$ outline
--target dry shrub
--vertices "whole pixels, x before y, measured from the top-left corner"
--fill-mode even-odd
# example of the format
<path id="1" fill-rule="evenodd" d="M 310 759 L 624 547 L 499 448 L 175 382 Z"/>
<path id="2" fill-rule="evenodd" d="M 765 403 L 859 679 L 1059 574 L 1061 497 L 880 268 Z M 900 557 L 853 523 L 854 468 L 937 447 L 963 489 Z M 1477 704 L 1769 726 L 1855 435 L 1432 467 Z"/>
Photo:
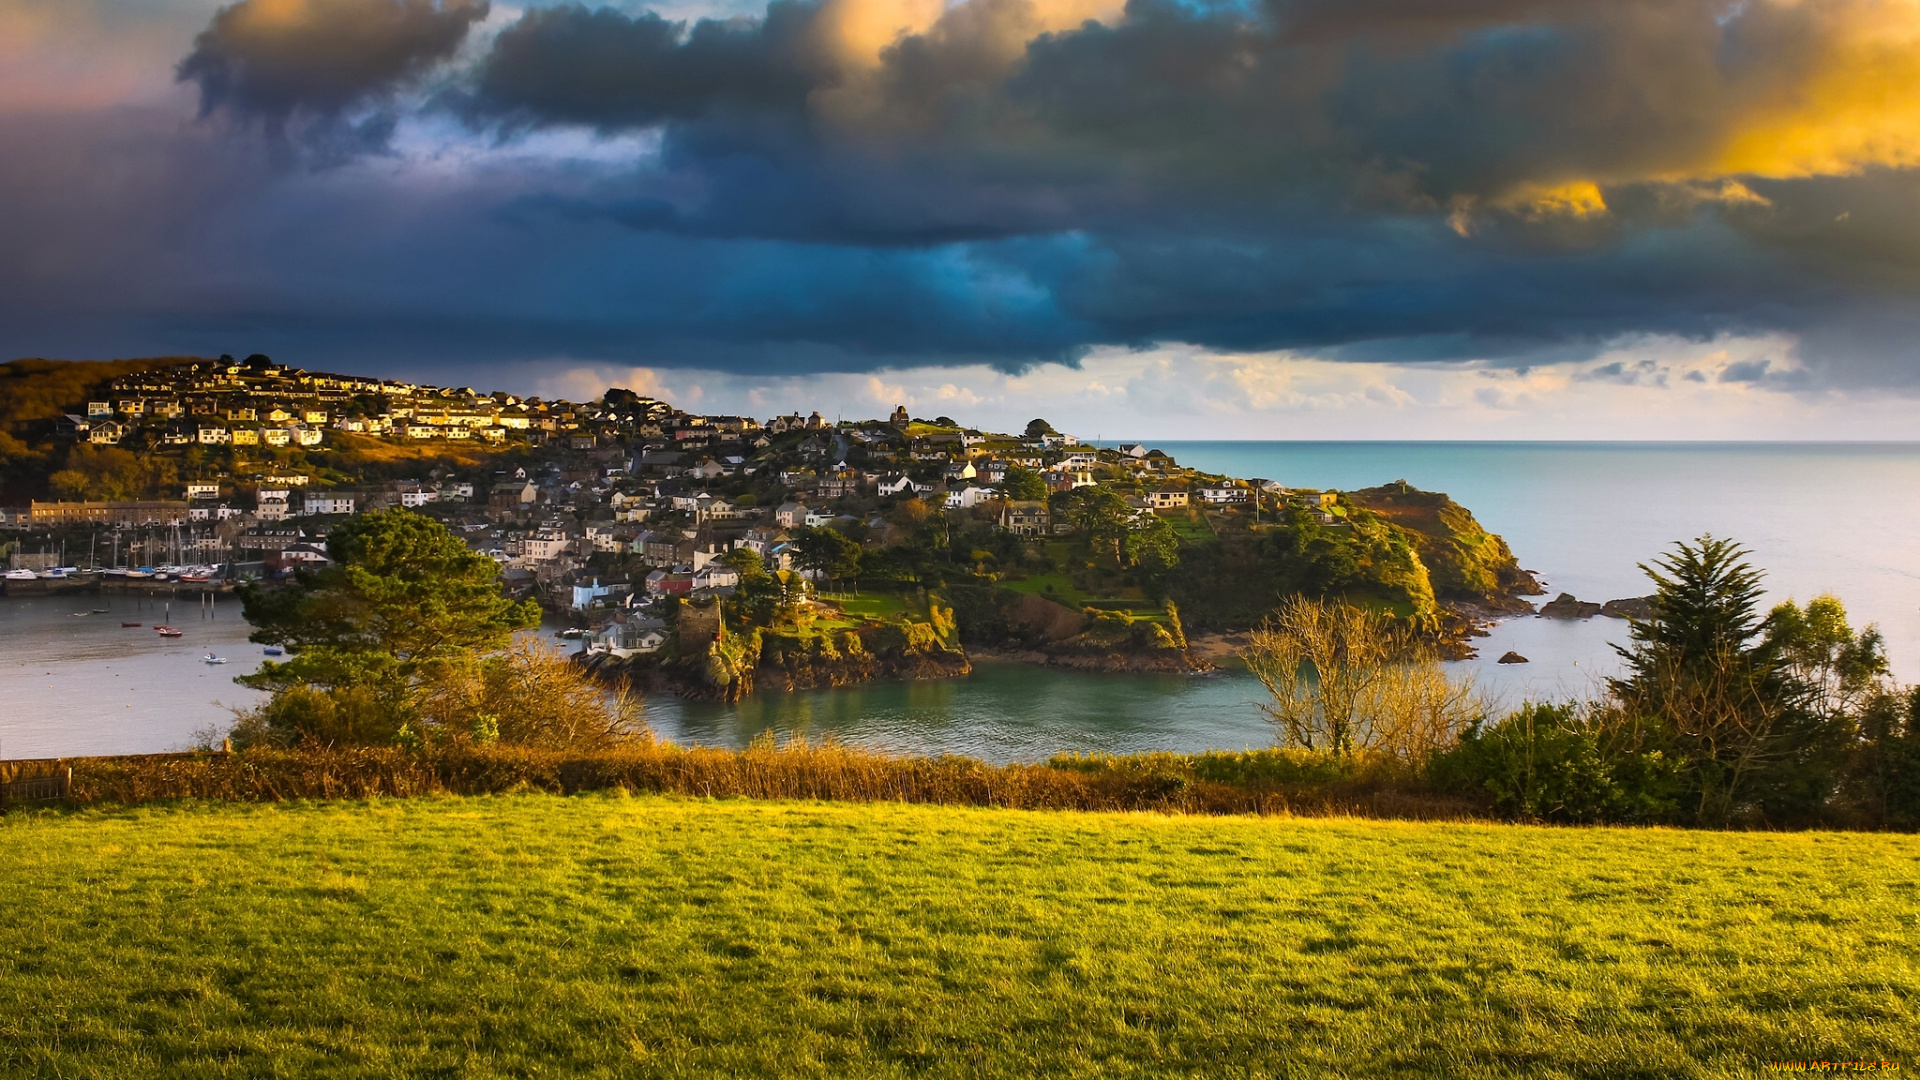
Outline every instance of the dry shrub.
<path id="1" fill-rule="evenodd" d="M 645 733 L 641 701 L 625 684 L 609 690 L 556 649 L 541 643 L 522 641 L 501 654 L 471 664 L 447 665 L 433 670 L 423 684 L 422 711 L 436 729 L 453 734 L 463 733 L 476 742 L 500 742 L 558 750 L 583 750 L 609 746 Z"/>
<path id="2" fill-rule="evenodd" d="M 1475 816 L 1476 804 L 1368 781 L 1330 784 L 1272 782 L 1253 776 L 1234 783 L 1227 768 L 1211 778 L 1191 771 L 1172 780 L 1167 769 L 1014 764 L 998 766 L 965 757 L 895 757 L 835 744 L 757 742 L 743 750 L 685 747 L 640 739 L 583 753 L 498 744 L 455 743 L 423 751 L 404 748 L 257 748 L 229 753 L 65 759 L 45 767 L 74 769 L 73 800 L 77 803 L 134 803 L 185 798 L 243 801 L 490 794 L 529 790 L 557 793 L 614 789 L 688 796 L 918 803 L 1036 809 L 1326 815 L 1453 819 Z"/>
<path id="3" fill-rule="evenodd" d="M 1337 755 L 1374 754 L 1415 762 L 1432 751 L 1452 744 L 1470 723 L 1485 716 L 1488 709 L 1470 680 L 1450 679 L 1433 650 L 1411 636 L 1390 615 L 1349 604 L 1294 597 L 1252 634 L 1243 659 L 1270 694 L 1270 702 L 1261 705 L 1288 745 Z"/>
<path id="4" fill-rule="evenodd" d="M 295 684 L 278 688 L 271 699 L 250 710 L 238 712 L 230 737 L 236 747 L 381 746 L 462 742 L 502 742 L 561 750 L 590 750 L 646 735 L 641 700 L 624 685 L 609 688 L 555 649 L 537 642 L 520 642 L 497 654 L 430 662 L 407 686 L 382 696 L 371 683 L 335 687 Z M 218 737 L 202 738 L 210 746 Z"/>

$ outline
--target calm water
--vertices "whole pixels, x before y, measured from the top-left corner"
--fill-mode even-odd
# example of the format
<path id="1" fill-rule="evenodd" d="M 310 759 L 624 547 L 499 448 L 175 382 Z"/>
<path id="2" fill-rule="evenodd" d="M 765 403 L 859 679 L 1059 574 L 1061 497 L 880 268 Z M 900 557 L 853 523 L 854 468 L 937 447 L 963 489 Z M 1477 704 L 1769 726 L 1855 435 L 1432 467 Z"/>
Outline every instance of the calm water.
<path id="1" fill-rule="evenodd" d="M 0 757 L 16 758 L 103 752 L 139 753 L 185 748 L 196 730 L 232 722 L 227 706 L 246 707 L 263 696 L 233 683 L 231 678 L 257 670 L 263 658 L 260 646 L 249 644 L 237 600 L 218 601 L 209 619 L 193 599 L 172 604 L 170 624 L 185 631 L 183 638 L 163 639 L 152 629 L 167 612 L 162 603 L 121 595 L 81 594 L 68 596 L 0 599 Z M 208 665 L 200 659 L 210 651 L 229 660 L 225 665 Z M 73 615 L 97 608 L 109 609 L 106 614 Z M 121 621 L 142 623 L 138 628 L 121 628 Z"/>
<path id="2" fill-rule="evenodd" d="M 1649 591 L 1636 566 L 1678 539 L 1710 531 L 1746 542 L 1778 598 L 1832 592 L 1845 600 L 1857 624 L 1876 621 L 1886 633 L 1897 674 L 1920 681 L 1920 458 L 1920 444 L 1879 445 L 1268 443 L 1159 443 L 1185 464 L 1306 487 L 1354 488 L 1403 479 L 1423 488 L 1448 492 L 1509 541 L 1524 566 L 1539 572 L 1552 589 L 1600 601 Z M 662 736 L 679 741 L 740 746 L 762 731 L 842 739 L 897 752 L 967 753 L 996 760 L 1036 760 L 1059 751 L 1238 748 L 1272 741 L 1257 709 L 1258 685 L 1243 676 L 1096 676 L 1017 665 L 983 664 L 971 679 L 756 697 L 735 707 L 653 698 L 648 718 Z M 169 645 L 146 629 L 119 631 L 131 598 L 0 600 L 0 756 L 147 751 L 183 747 L 196 729 L 227 720 L 226 708 L 255 697 L 228 680 L 259 663 L 230 602 L 203 625 L 190 604 L 174 616 L 189 636 Z M 1504 621 L 1465 668 L 1502 699 L 1582 696 L 1615 668 L 1609 643 L 1623 638 L 1624 623 L 1602 619 L 1571 623 L 1526 618 Z M 236 661 L 218 669 L 197 663 L 209 646 Z M 1529 665 L 1500 667 L 1491 662 L 1510 648 L 1530 658 Z M 73 619 L 71 610 L 114 607 L 114 614 Z M 125 618 L 152 623 L 150 608 Z"/>

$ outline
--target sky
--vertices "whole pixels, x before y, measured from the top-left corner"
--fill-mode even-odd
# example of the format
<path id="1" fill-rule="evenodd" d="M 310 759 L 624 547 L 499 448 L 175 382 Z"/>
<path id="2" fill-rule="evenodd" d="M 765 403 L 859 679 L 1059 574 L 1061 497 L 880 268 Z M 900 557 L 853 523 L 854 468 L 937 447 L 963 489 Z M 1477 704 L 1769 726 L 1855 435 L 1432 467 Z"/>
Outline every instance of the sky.
<path id="1" fill-rule="evenodd" d="M 618 384 L 711 412 L 946 415 L 1011 428 L 1039 414 L 1076 433 L 1121 438 L 1911 439 L 1920 427 L 1920 0 L 679 0 L 594 6 L 439 0 L 0 0 L 0 355 L 78 359 L 259 352 L 309 367 L 581 398 Z"/>

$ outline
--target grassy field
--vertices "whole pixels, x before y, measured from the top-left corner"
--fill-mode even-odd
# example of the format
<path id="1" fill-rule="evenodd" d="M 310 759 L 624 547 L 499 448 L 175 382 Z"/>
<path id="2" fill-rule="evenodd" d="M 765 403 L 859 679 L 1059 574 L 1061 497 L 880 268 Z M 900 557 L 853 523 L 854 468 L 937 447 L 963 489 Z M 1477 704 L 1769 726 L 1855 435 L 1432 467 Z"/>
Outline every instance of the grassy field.
<path id="1" fill-rule="evenodd" d="M 901 615 L 908 609 L 903 597 L 881 593 L 867 593 L 859 595 L 836 594 L 832 599 L 848 614 L 863 619 L 880 620 Z"/>
<path id="2" fill-rule="evenodd" d="M 1920 847 L 1906 835 L 1739 834 L 1022 812 L 906 806 L 694 801 L 595 795 L 93 810 L 0 820 L 0 1074 L 11 1076 L 1463 1076 L 1564 1077 L 1756 1075 L 1773 1059 L 1920 1061 Z"/>

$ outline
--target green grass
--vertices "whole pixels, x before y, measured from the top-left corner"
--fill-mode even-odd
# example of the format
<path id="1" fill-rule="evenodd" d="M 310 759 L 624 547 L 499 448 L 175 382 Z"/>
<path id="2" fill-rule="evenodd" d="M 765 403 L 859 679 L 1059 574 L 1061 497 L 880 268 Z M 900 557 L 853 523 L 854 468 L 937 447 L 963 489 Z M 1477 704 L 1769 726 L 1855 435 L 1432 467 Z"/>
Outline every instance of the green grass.
<path id="1" fill-rule="evenodd" d="M 908 609 L 905 601 L 901 596 L 886 594 L 868 593 L 859 595 L 836 595 L 832 598 L 848 615 L 867 620 L 879 621 L 903 614 Z"/>
<path id="2" fill-rule="evenodd" d="M 1740 834 L 1149 816 L 588 796 L 512 796 L 294 805 L 197 805 L 13 816 L 0 827 L 0 1074 L 11 1076 L 1452 1076 L 1551 1077 L 1752 1075 L 1769 1059 L 1919 1060 L 1920 850 L 1911 836 L 1839 834 Z"/>
<path id="3" fill-rule="evenodd" d="M 1002 581 L 1004 586 L 1018 592 L 1040 596 L 1059 602 L 1077 611 L 1096 597 L 1075 585 L 1069 575 L 1061 572 L 1050 572 L 1030 575 L 1022 579 Z"/>
<path id="4" fill-rule="evenodd" d="M 1213 529 L 1205 520 L 1203 516 L 1196 518 L 1185 511 L 1164 512 L 1161 516 L 1185 543 L 1203 543 L 1212 541 L 1216 535 Z"/>

